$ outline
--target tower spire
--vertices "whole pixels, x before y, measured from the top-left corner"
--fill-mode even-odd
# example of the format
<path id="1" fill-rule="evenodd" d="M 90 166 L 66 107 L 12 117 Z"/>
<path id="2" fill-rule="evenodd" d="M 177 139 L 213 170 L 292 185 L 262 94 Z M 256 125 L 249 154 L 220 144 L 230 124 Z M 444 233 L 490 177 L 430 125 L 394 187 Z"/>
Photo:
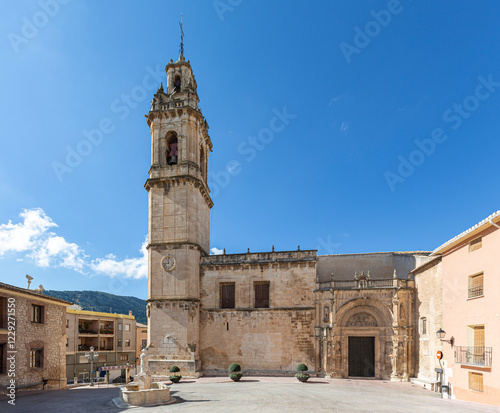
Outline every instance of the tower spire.
<path id="1" fill-rule="evenodd" d="M 180 55 L 180 57 L 183 57 L 184 53 L 184 45 L 183 41 L 184 37 L 183 28 L 183 16 L 181 12 L 181 20 L 179 24 L 180 26 L 181 34 L 180 51 L 179 49 Z"/>

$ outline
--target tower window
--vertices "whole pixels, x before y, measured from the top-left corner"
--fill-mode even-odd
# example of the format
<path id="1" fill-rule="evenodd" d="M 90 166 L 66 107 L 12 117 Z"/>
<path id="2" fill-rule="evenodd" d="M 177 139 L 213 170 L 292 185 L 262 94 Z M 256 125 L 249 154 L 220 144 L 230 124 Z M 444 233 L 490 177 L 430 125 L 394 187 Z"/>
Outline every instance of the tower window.
<path id="1" fill-rule="evenodd" d="M 180 76 L 177 75 L 175 78 L 174 83 L 174 88 L 175 92 L 180 92 L 181 86 L 181 80 Z"/>
<path id="2" fill-rule="evenodd" d="M 178 143 L 177 136 L 174 134 L 168 138 L 167 141 L 167 148 L 166 152 L 167 164 L 170 165 L 176 165 L 178 162 Z"/>
<path id="3" fill-rule="evenodd" d="M 206 180 L 206 167 L 205 152 L 203 148 L 204 147 L 200 147 L 200 168 L 203 181 L 204 180 Z"/>

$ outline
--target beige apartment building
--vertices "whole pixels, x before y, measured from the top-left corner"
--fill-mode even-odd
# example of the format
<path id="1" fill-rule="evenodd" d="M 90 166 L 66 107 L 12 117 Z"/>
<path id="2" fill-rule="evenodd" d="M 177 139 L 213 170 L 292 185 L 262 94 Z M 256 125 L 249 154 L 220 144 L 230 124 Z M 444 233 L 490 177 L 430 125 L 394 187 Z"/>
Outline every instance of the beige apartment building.
<path id="1" fill-rule="evenodd" d="M 137 364 L 140 364 L 140 360 L 141 350 L 147 347 L 147 342 L 148 326 L 144 324 L 137 322 L 136 325 L 136 356 Z"/>
<path id="2" fill-rule="evenodd" d="M 45 295 L 39 291 L 16 287 L 8 284 L 0 283 L 0 391 L 4 394 L 11 379 L 15 380 L 15 390 L 58 389 L 66 389 L 66 367 L 65 348 L 66 336 L 65 321 L 66 307 L 72 303 Z"/>
<path id="3" fill-rule="evenodd" d="M 91 364 L 86 355 L 92 346 L 99 355 L 93 363 L 94 378 L 102 373 L 108 375 L 108 379 L 112 381 L 119 376 L 125 376 L 125 370 L 128 362 L 131 376 L 135 375 L 136 355 L 136 321 L 131 312 L 127 315 L 88 311 L 83 310 L 78 306 L 73 306 L 66 311 L 66 376 L 68 381 L 76 380 L 89 381 L 91 374 Z"/>
<path id="4" fill-rule="evenodd" d="M 431 255 L 442 259 L 442 328 L 446 333 L 443 344 L 445 371 L 445 379 L 451 387 L 451 395 L 458 399 L 495 405 L 500 405 L 500 365 L 498 361 L 500 349 L 500 210 L 453 238 L 435 250 Z"/>

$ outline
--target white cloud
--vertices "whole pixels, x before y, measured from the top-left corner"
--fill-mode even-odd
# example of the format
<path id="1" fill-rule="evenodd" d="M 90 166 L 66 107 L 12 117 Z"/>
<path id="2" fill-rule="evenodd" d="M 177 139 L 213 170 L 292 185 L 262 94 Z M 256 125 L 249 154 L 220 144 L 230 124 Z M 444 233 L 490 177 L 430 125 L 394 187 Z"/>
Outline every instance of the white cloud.
<path id="1" fill-rule="evenodd" d="M 224 250 L 216 248 L 217 247 L 212 247 L 210 251 L 212 255 L 220 255 L 224 253 Z"/>
<path id="2" fill-rule="evenodd" d="M 89 270 L 112 277 L 121 276 L 128 278 L 146 278 L 148 270 L 147 249 L 147 238 L 142 245 L 140 251 L 140 257 L 121 260 L 111 254 L 105 257 L 91 260 L 82 248 L 76 244 L 66 241 L 64 237 L 58 235 L 49 229 L 59 227 L 41 208 L 23 209 L 19 215 L 24 221 L 14 224 L 10 221 L 6 224 L 0 224 L 0 259 L 7 253 L 23 254 L 23 257 L 16 257 L 17 261 L 29 260 L 37 266 L 44 268 L 53 268 L 60 267 L 74 270 L 83 274 L 87 274 Z"/>
<path id="3" fill-rule="evenodd" d="M 41 267 L 46 267 L 57 266 L 76 270 L 80 272 L 84 271 L 86 255 L 83 250 L 79 248 L 77 244 L 69 243 L 62 237 L 50 233 L 47 238 L 38 243 L 37 247 L 32 250 L 27 256 L 33 260 L 35 264 Z"/>
<path id="4" fill-rule="evenodd" d="M 23 209 L 19 216 L 24 220 L 22 223 L 14 224 L 10 221 L 6 224 L 0 224 L 0 255 L 3 255 L 7 252 L 21 252 L 31 250 L 40 240 L 42 236 L 46 233 L 49 228 L 57 226 L 45 213 L 42 209 L 36 208 L 29 210 Z"/>
<path id="5" fill-rule="evenodd" d="M 138 258 L 128 258 L 124 260 L 118 260 L 117 257 L 111 254 L 103 258 L 96 259 L 91 262 L 90 266 L 93 271 L 113 277 L 121 275 L 127 278 L 135 278 L 133 279 L 147 278 L 148 272 L 148 259 L 147 246 L 148 242 L 146 237 L 140 249 L 141 256 Z"/>

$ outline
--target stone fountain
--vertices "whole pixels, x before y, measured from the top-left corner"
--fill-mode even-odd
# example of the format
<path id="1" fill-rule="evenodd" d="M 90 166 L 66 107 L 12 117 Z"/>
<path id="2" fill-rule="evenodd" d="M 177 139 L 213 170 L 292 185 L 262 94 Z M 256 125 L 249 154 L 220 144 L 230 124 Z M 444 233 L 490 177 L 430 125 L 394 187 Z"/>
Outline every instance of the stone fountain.
<path id="1" fill-rule="evenodd" d="M 151 383 L 151 375 L 146 372 L 144 367 L 146 355 L 146 349 L 143 349 L 140 358 L 140 373 L 134 378 L 134 382 L 124 385 L 120 387 L 120 397 L 113 399 L 114 404 L 118 407 L 122 408 L 132 406 L 148 406 L 165 405 L 175 403 L 176 399 L 170 396 L 170 389 L 166 384 L 159 382 L 155 382 Z"/>

